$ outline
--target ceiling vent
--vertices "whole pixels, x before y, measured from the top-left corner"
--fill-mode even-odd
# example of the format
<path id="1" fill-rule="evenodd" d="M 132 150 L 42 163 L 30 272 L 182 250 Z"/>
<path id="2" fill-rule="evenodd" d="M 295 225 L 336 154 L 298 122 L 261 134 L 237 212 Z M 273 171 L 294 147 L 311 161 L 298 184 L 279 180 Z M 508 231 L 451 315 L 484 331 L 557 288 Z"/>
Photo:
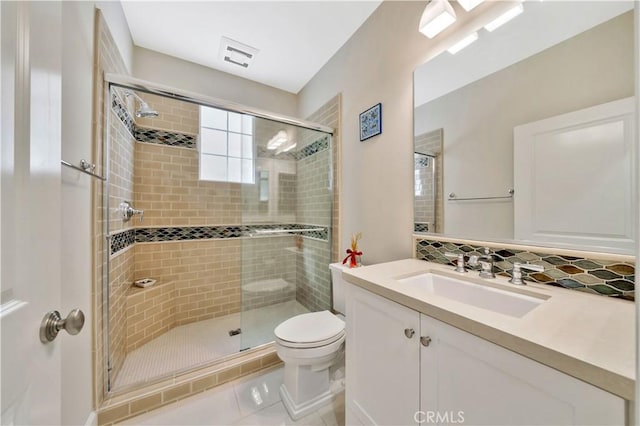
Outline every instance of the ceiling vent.
<path id="1" fill-rule="evenodd" d="M 260 50 L 247 45 L 225 37 L 222 37 L 221 42 L 219 59 L 226 62 L 245 68 L 248 68 L 255 56 Z"/>

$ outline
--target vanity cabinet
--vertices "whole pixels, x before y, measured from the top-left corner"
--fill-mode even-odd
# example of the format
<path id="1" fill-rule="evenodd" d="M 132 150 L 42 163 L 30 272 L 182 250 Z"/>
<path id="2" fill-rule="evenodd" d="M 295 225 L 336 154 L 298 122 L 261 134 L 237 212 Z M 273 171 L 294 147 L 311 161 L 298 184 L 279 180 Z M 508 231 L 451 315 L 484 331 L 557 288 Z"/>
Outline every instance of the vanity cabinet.
<path id="1" fill-rule="evenodd" d="M 346 423 L 352 424 L 406 425 L 417 424 L 532 425 L 625 425 L 625 403 L 623 399 L 537 362 L 356 286 L 347 283 Z"/>

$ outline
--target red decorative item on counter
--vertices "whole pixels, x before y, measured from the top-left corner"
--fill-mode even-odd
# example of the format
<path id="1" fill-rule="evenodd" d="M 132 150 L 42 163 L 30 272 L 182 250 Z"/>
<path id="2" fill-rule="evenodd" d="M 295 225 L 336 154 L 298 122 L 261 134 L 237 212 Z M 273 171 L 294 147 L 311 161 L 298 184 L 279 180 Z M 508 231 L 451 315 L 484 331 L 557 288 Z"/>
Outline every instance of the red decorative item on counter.
<path id="1" fill-rule="evenodd" d="M 360 266 L 358 261 L 358 257 L 362 255 L 362 251 L 358 250 L 357 244 L 359 240 L 362 236 L 360 232 L 352 235 L 351 240 L 351 248 L 346 250 L 347 254 L 342 263 L 343 265 L 349 261 L 349 267 L 352 268 Z"/>

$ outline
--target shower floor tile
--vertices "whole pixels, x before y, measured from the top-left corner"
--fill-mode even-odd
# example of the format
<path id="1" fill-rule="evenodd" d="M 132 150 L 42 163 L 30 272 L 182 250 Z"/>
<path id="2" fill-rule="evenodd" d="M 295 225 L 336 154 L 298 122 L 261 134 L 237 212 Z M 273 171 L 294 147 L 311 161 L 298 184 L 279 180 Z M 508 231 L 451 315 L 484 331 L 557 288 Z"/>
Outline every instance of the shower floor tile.
<path id="1" fill-rule="evenodd" d="M 134 384 L 144 382 L 171 374 L 178 371 L 198 366 L 228 355 L 237 353 L 242 349 L 253 347 L 273 340 L 273 330 L 281 322 L 290 317 L 310 311 L 293 299 L 285 302 L 235 314 L 180 326 L 173 329 L 128 354 L 118 375 L 113 383 L 114 390 Z M 237 328 L 242 328 L 242 334 L 229 336 L 228 331 Z"/>

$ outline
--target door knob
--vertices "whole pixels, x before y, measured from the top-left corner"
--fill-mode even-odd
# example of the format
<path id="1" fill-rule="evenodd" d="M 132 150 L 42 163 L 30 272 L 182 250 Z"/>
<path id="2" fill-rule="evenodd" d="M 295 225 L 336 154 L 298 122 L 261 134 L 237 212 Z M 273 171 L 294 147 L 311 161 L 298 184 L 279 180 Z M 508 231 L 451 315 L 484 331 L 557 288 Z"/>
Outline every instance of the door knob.
<path id="1" fill-rule="evenodd" d="M 428 347 L 430 344 L 432 340 L 429 336 L 421 336 L 420 339 L 421 344 L 426 347 Z"/>
<path id="2" fill-rule="evenodd" d="M 75 335 L 79 333 L 83 327 L 85 320 L 84 313 L 79 309 L 73 309 L 64 320 L 58 311 L 52 311 L 46 314 L 43 319 L 40 328 L 40 338 L 41 342 L 46 343 L 53 341 L 57 336 L 60 330 L 64 329 L 71 335 Z"/>
<path id="3" fill-rule="evenodd" d="M 407 338 L 411 338 L 413 337 L 415 333 L 414 329 L 408 328 L 407 327 L 404 331 L 404 333 Z"/>

